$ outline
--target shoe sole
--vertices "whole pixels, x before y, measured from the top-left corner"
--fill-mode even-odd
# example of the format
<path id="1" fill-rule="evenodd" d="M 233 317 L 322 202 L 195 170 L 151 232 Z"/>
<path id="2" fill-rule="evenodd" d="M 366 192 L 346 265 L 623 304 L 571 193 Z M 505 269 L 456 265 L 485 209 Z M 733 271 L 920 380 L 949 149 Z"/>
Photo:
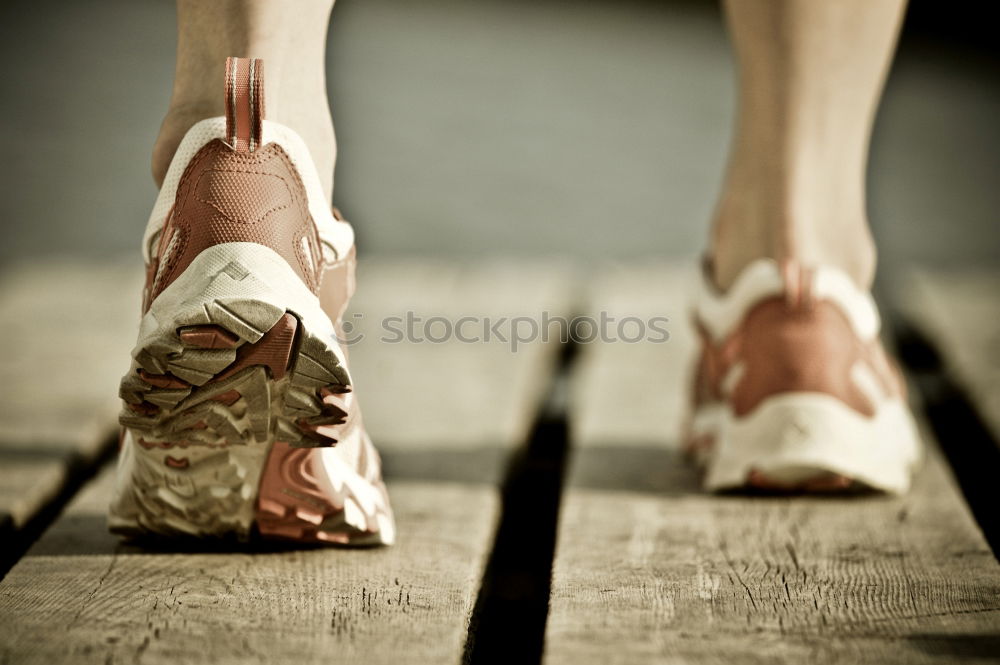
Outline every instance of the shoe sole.
<path id="1" fill-rule="evenodd" d="M 360 476 L 335 453 L 310 449 L 333 446 L 350 424 L 351 381 L 332 325 L 315 298 L 282 258 L 265 246 L 231 242 L 203 251 L 182 275 L 159 296 L 143 318 L 130 372 L 122 379 L 120 393 L 125 403 L 119 419 L 127 431 L 111 515 L 112 530 L 130 535 L 143 534 L 249 537 L 255 528 L 262 536 L 306 541 L 362 543 L 383 542 L 378 524 L 368 524 L 353 511 L 354 499 L 333 487 L 346 481 L 370 500 L 385 499 L 383 485 Z M 352 436 L 365 436 L 359 422 Z"/>
<path id="2" fill-rule="evenodd" d="M 749 415 L 737 418 L 726 406 L 700 412 L 689 429 L 688 448 L 706 469 L 704 484 L 707 490 L 718 491 L 751 488 L 773 491 L 839 492 L 856 489 L 858 485 L 891 493 L 904 494 L 921 457 L 919 433 L 904 402 L 882 403 L 874 417 L 868 418 L 854 411 L 835 398 L 817 393 L 797 393 L 770 398 Z"/>

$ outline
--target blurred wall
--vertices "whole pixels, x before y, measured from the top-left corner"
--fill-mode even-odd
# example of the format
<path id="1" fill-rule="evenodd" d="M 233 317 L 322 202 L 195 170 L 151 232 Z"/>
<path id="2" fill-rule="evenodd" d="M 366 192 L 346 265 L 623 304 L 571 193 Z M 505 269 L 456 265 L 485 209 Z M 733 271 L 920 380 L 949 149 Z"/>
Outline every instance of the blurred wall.
<path id="1" fill-rule="evenodd" d="M 498 0 L 342 0 L 335 9 L 328 54 L 331 99 L 340 145 L 335 201 L 356 224 L 365 252 L 472 256 L 484 254 L 566 254 L 580 258 L 689 255 L 700 250 L 724 161 L 733 103 L 733 68 L 717 5 L 709 2 L 502 2 Z M 149 174 L 149 150 L 170 93 L 175 23 L 171 1 L 5 0 L 0 7 L 0 148 L 4 155 L 0 263 L 60 253 L 96 257 L 134 254 L 155 193 Z M 876 129 L 869 177 L 873 223 L 888 267 L 908 262 L 991 262 L 1000 254 L 998 174 L 1000 170 L 1000 96 L 996 52 L 975 19 L 976 4 L 962 3 L 964 19 L 941 20 L 950 4 L 925 1 L 913 7 Z"/>

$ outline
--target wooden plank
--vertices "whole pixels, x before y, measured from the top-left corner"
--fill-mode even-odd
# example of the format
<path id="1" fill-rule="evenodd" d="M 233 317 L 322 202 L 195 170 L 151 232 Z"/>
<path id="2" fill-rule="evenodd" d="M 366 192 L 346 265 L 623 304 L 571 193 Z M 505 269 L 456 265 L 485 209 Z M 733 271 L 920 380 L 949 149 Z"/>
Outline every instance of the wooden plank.
<path id="1" fill-rule="evenodd" d="M 0 488 L 0 512 L 15 529 L 24 524 L 58 493 L 66 479 L 69 466 L 76 461 L 93 461 L 114 434 L 118 407 L 117 384 L 128 365 L 128 355 L 138 327 L 140 272 L 134 264 L 61 260 L 21 265 L 6 271 L 0 280 L 0 385 L 4 386 L 0 407 Z"/>
<path id="2" fill-rule="evenodd" d="M 677 448 L 678 400 L 685 396 L 687 367 L 694 343 L 685 323 L 684 279 L 672 266 L 613 271 L 600 280 L 593 302 L 636 316 L 666 315 L 674 322 L 668 344 L 605 344 L 585 347 L 573 392 L 574 451 L 561 513 L 545 654 L 545 663 L 773 662 L 944 663 L 998 655 L 997 626 L 1000 621 L 1000 569 L 934 448 L 909 495 L 899 498 L 872 496 L 831 498 L 710 496 L 700 492 L 696 471 L 682 460 Z M 613 422 L 597 422 L 597 411 Z M 616 299 L 614 290 L 631 299 Z"/>
<path id="3" fill-rule="evenodd" d="M 510 324 L 511 320 L 523 316 L 540 321 L 543 315 L 568 317 L 572 308 L 570 271 L 550 261 L 480 261 L 474 264 L 451 261 L 374 259 L 360 261 L 358 288 L 352 308 L 344 320 L 356 327 L 346 338 L 361 340 L 349 345 L 350 362 L 366 421 L 376 445 L 385 452 L 388 472 L 415 478 L 467 479 L 493 482 L 500 478 L 509 449 L 526 440 L 559 352 L 558 338 L 513 345 L 510 332 L 517 326 L 526 337 L 532 328 L 530 323 Z M 448 321 L 453 326 L 464 317 L 470 320 L 461 329 L 465 341 L 453 335 L 443 342 L 433 342 L 445 334 Z M 413 341 L 396 341 L 408 315 L 415 317 Z M 487 342 L 484 325 L 494 328 Z"/>
<path id="4" fill-rule="evenodd" d="M 565 313 L 569 308 L 565 274 L 544 264 L 485 263 L 473 266 L 371 261 L 364 269 L 354 311 L 366 313 L 357 323 L 369 337 L 351 347 L 352 365 L 367 422 L 382 452 L 399 529 L 397 546 L 382 549 L 230 550 L 209 547 L 201 551 L 139 550 L 107 535 L 103 516 L 110 493 L 110 471 L 89 487 L 0 584 L 0 662 L 148 662 L 461 663 L 469 623 L 499 515 L 496 479 L 512 449 L 524 441 L 550 376 L 558 344 L 534 341 L 512 353 L 509 342 L 381 343 L 376 335 L 384 317 L 410 310 L 421 316 L 532 316 L 544 311 Z"/>
<path id="5" fill-rule="evenodd" d="M 389 482 L 399 525 L 398 544 L 390 548 L 285 550 L 242 552 L 221 549 L 154 551 L 123 545 L 106 531 L 104 514 L 111 490 L 112 473 L 108 471 L 79 496 L 51 530 L 15 566 L 0 585 L 0 662 L 34 663 L 179 662 L 230 663 L 459 663 L 497 511 L 497 493 L 489 486 L 446 483 Z"/>
<path id="6" fill-rule="evenodd" d="M 362 339 L 348 346 L 352 365 L 373 437 L 394 447 L 467 448 L 471 439 L 482 445 L 504 445 L 524 439 L 534 418 L 534 409 L 551 369 L 557 344 L 521 343 L 512 351 L 509 332 L 511 318 L 568 315 L 571 305 L 568 271 L 550 262 L 485 261 L 472 264 L 450 261 L 373 259 L 360 262 L 357 296 L 345 320 L 355 325 Z M 396 342 L 408 313 L 416 317 L 414 343 Z M 466 342 L 452 335 L 444 342 L 434 342 L 462 317 L 473 317 L 461 328 Z M 497 328 L 503 337 L 493 334 L 484 342 L 484 321 L 495 322 L 508 321 Z M 492 403 L 495 417 L 483 418 L 483 402 Z M 532 325 L 525 323 L 521 332 L 529 333 Z"/>
<path id="7" fill-rule="evenodd" d="M 993 268 L 964 268 L 960 269 L 924 269 L 911 271 L 898 299 L 904 313 L 933 342 L 945 361 L 948 370 L 969 394 L 996 439 L 1000 439 L 1000 325 L 1000 272 Z"/>
<path id="8" fill-rule="evenodd" d="M 591 282 L 586 312 L 596 320 L 604 313 L 618 321 L 634 316 L 647 321 L 653 317 L 665 317 L 669 338 L 661 343 L 630 343 L 622 340 L 611 344 L 590 343 L 583 345 L 574 367 L 571 385 L 570 416 L 575 440 L 614 446 L 634 446 L 637 441 L 649 445 L 678 438 L 687 402 L 687 393 L 682 390 L 695 344 L 688 322 L 688 296 L 694 275 L 692 266 L 682 263 L 649 263 L 604 268 Z M 595 390 L 614 403 L 605 408 L 594 408 Z M 635 330 L 625 329 L 627 339 L 635 335 Z M 617 322 L 613 327 L 617 336 Z"/>
<path id="9" fill-rule="evenodd" d="M 29 521 L 37 512 L 54 499 L 67 480 L 70 460 L 64 456 L 52 457 L 39 456 L 33 453 L 23 454 L 16 451 L 0 449 L 0 516 L 0 529 L 18 529 Z M 5 545 L 0 548 L 0 554 L 7 554 L 6 546 L 11 543 L 5 539 Z"/>

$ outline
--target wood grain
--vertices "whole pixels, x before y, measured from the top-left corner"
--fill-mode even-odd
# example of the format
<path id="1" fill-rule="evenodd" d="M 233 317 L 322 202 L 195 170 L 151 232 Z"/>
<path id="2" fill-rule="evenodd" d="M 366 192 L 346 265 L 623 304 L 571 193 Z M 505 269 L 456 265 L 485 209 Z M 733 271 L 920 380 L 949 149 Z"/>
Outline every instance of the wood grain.
<path id="1" fill-rule="evenodd" d="M 670 342 L 662 345 L 597 344 L 585 349 L 574 389 L 574 454 L 561 513 L 545 654 L 548 664 L 700 662 L 712 663 L 833 662 L 867 663 L 964 662 L 970 658 L 997 659 L 1000 649 L 1000 570 L 934 447 L 910 494 L 902 498 L 867 496 L 833 498 L 710 496 L 699 491 L 697 474 L 677 453 L 677 427 L 693 340 L 684 322 L 684 276 L 671 266 L 649 266 L 635 272 L 613 270 L 595 296 L 597 304 L 640 316 L 667 315 L 673 322 Z M 606 285 L 626 293 L 619 305 Z"/>
<path id="2" fill-rule="evenodd" d="M 495 521 L 498 503 L 495 490 L 485 485 L 389 483 L 399 523 L 399 545 L 379 549 L 241 550 L 179 548 L 163 551 L 123 545 L 106 532 L 104 513 L 112 481 L 110 470 L 78 496 L 66 513 L 0 583 L 0 662 L 34 663 L 179 662 L 230 663 L 459 663 L 470 616 Z"/>

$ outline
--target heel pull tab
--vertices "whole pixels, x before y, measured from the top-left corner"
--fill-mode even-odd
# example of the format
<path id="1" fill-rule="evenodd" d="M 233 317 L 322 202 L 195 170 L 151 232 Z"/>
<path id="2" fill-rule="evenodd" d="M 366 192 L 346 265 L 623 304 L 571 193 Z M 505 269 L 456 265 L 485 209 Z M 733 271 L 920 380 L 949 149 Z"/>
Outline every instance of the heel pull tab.
<path id="1" fill-rule="evenodd" d="M 228 57 L 226 62 L 225 99 L 226 110 L 227 140 L 232 148 L 238 152 L 253 152 L 261 143 L 264 111 L 263 72 L 263 61 L 259 59 Z"/>

